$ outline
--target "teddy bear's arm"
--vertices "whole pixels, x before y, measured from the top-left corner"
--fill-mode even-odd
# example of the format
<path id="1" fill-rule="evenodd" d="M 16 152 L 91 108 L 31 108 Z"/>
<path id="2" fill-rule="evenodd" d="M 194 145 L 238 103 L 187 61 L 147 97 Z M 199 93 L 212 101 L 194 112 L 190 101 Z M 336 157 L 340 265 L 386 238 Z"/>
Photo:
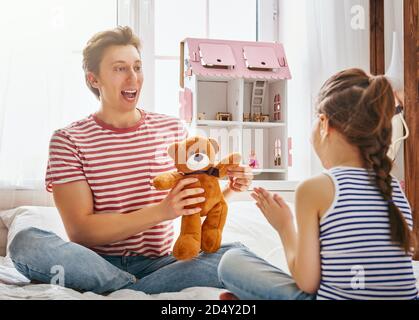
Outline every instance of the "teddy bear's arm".
<path id="1" fill-rule="evenodd" d="M 153 186 L 158 190 L 166 190 L 171 189 L 176 185 L 178 181 L 182 179 L 183 175 L 177 172 L 167 172 L 169 173 L 165 173 L 158 176 L 153 179 Z"/>
<path id="2" fill-rule="evenodd" d="M 234 153 L 232 154 L 220 161 L 216 167 L 219 171 L 219 177 L 222 178 L 226 176 L 227 174 L 227 170 L 236 167 L 240 164 L 241 159 L 241 155 L 238 153 Z"/>

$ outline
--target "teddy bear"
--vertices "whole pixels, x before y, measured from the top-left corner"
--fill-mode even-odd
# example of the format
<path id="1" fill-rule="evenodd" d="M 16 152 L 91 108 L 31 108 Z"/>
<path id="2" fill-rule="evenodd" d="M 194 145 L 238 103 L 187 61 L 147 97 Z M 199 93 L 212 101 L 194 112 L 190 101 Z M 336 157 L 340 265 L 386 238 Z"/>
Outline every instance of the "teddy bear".
<path id="1" fill-rule="evenodd" d="M 182 141 L 171 144 L 167 149 L 168 154 L 174 161 L 177 171 L 169 172 L 161 174 L 153 179 L 153 185 L 158 190 L 165 190 L 172 189 L 180 180 L 188 178 L 198 178 L 198 182 L 188 185 L 188 188 L 203 188 L 205 192 L 196 196 L 201 197 L 205 197 L 206 201 L 198 204 L 187 206 L 184 208 L 191 208 L 200 207 L 201 211 L 195 214 L 182 216 L 181 227 L 180 234 L 173 248 L 173 256 L 178 260 L 189 260 L 197 256 L 201 250 L 207 253 L 213 253 L 217 251 L 221 244 L 222 232 L 226 219 L 228 207 L 220 188 L 218 180 L 226 176 L 228 169 L 236 167 L 240 164 L 241 156 L 238 152 L 229 155 L 217 164 L 214 163 L 216 155 L 219 151 L 219 144 L 215 139 L 198 136 L 194 136 Z M 206 217 L 201 226 L 201 217 Z"/>

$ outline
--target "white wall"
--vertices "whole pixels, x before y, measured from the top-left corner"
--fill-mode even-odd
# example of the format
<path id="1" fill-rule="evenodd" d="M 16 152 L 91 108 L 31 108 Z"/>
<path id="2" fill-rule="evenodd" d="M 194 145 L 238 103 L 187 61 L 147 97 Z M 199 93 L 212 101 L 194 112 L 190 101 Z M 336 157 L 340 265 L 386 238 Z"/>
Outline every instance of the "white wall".
<path id="1" fill-rule="evenodd" d="M 49 193 L 45 190 L 10 190 L 0 189 L 0 210 L 5 210 L 21 206 L 54 206 L 52 194 Z"/>

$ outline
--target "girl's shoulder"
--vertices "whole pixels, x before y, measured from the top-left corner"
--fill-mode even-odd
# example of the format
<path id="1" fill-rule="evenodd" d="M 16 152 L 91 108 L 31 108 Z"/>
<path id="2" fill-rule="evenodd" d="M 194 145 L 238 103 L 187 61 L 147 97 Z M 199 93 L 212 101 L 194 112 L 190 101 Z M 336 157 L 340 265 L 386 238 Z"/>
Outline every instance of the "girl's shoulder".
<path id="1" fill-rule="evenodd" d="M 334 184 L 330 176 L 324 173 L 322 173 L 315 176 L 309 178 L 303 181 L 297 186 L 297 190 L 303 191 L 304 193 L 308 193 L 308 195 L 312 195 L 317 196 L 324 194 L 329 193 L 328 191 L 333 191 L 334 189 Z"/>
<path id="2" fill-rule="evenodd" d="M 322 173 L 305 180 L 299 184 L 296 190 L 296 201 L 302 201 L 311 203 L 312 206 L 314 206 L 319 215 L 319 219 L 330 208 L 334 201 L 335 195 L 335 186 L 333 181 L 330 176 L 324 173 Z"/>

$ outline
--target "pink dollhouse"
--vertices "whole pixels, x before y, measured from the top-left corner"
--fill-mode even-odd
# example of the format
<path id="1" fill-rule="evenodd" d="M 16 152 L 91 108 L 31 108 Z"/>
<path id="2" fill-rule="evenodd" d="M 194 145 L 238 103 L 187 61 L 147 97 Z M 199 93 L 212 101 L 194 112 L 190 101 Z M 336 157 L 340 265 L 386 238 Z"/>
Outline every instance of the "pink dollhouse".
<path id="1" fill-rule="evenodd" d="M 218 139 L 221 146 L 220 157 L 230 152 L 241 152 L 244 158 L 243 163 L 252 162 L 252 157 L 258 159 L 258 167 L 255 171 L 257 180 L 287 180 L 288 157 L 279 156 L 288 154 L 287 115 L 287 82 L 291 76 L 283 45 L 279 43 L 186 38 L 180 45 L 180 85 L 181 89 L 179 98 L 180 106 L 180 117 L 189 125 L 192 132 L 203 133 Z M 220 121 L 219 114 L 229 114 L 228 121 Z M 204 119 L 198 115 L 206 114 Z"/>

